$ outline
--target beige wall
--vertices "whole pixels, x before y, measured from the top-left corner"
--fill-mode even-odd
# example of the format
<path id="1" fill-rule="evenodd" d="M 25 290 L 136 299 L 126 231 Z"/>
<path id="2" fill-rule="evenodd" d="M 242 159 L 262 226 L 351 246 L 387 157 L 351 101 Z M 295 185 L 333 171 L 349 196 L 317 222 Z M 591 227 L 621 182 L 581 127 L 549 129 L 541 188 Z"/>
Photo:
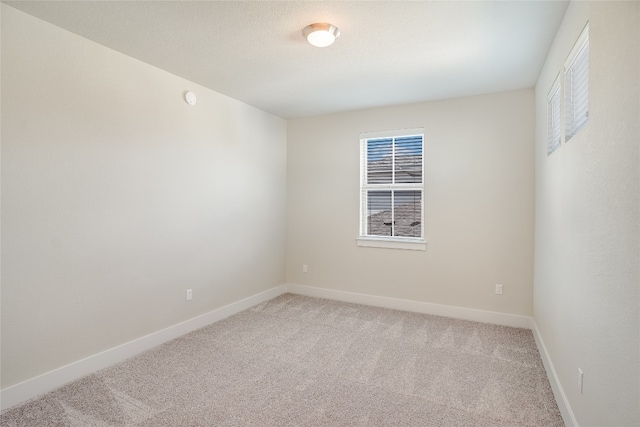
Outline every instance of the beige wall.
<path id="1" fill-rule="evenodd" d="M 284 277 L 286 194 L 286 122 L 282 120 L 2 5 L 2 308 L 2 384 L 3 388 L 283 283 Z M 188 106 L 182 99 L 185 90 L 192 90 L 199 96 L 196 106 Z M 185 302 L 185 289 L 193 289 L 193 301 Z"/>
<path id="2" fill-rule="evenodd" d="M 534 302 L 534 318 L 579 426 L 640 426 L 640 338 L 639 211 L 640 65 L 640 2 L 572 2 L 550 51 L 536 88 L 536 234 Z M 584 130 L 550 156 L 546 156 L 546 95 L 587 20 L 590 26 L 590 122 Z M 578 367 L 584 371 L 584 393 L 580 394 L 578 387 Z"/>
<path id="3" fill-rule="evenodd" d="M 533 89 L 504 93 L 335 114 L 288 121 L 288 197 L 287 282 L 330 289 L 523 315 L 532 315 L 534 153 L 533 149 L 534 95 Z M 425 128 L 425 223 L 426 251 L 356 247 L 359 215 L 359 133 L 417 127 Z M 494 289 L 496 283 L 504 284 L 504 295 L 495 295 Z M 309 266 L 308 274 L 301 271 L 303 263 Z"/>
<path id="4" fill-rule="evenodd" d="M 638 2 L 572 2 L 534 91 L 528 90 L 352 112 L 285 121 L 96 44 L 2 5 L 2 157 L 1 388 L 11 385 L 285 282 L 331 289 L 524 315 L 533 315 L 579 425 L 640 425 L 640 285 L 640 189 L 638 141 L 640 133 L 640 14 Z M 358 137 L 360 132 L 425 127 L 426 195 L 426 252 L 358 247 Z M 591 118 L 587 129 L 547 159 L 546 152 L 546 93 L 586 21 L 591 20 Z M 191 108 L 181 98 L 186 89 L 197 93 L 199 102 Z M 584 395 L 577 392 L 577 367 L 585 372 Z M 194 301 L 184 302 L 184 290 L 194 289 Z M 505 285 L 502 297 L 493 294 L 496 282 Z M 535 281 L 533 259 L 535 211 Z"/>

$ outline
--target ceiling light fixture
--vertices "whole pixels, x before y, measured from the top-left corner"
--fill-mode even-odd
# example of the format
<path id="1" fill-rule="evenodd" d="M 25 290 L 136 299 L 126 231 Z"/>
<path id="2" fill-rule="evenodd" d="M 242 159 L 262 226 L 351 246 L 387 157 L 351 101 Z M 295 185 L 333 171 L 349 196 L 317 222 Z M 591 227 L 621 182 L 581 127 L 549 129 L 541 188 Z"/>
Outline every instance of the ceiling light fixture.
<path id="1" fill-rule="evenodd" d="M 317 47 L 326 47 L 331 45 L 340 34 L 340 30 L 332 24 L 326 23 L 314 23 L 304 28 L 302 33 L 310 44 Z"/>

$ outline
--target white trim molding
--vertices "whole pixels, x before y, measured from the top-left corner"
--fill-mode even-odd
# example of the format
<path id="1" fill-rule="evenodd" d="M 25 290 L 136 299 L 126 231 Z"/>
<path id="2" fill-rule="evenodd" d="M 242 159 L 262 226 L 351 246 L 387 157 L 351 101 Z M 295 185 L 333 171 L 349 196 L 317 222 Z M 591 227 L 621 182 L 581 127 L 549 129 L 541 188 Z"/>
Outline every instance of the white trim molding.
<path id="1" fill-rule="evenodd" d="M 297 294 L 360 304 L 394 309 L 468 320 L 514 327 L 530 329 L 532 317 L 526 316 L 481 310 L 423 302 L 370 295 L 293 284 L 288 284 L 287 288 L 289 292 Z"/>
<path id="2" fill-rule="evenodd" d="M 565 393 L 562 387 L 541 335 L 537 327 L 537 324 L 532 317 L 532 324 L 531 329 L 550 383 L 557 404 L 564 422 L 567 427 L 578 427 L 577 421 L 572 411 Z"/>
<path id="3" fill-rule="evenodd" d="M 426 250 L 426 243 L 424 240 L 410 241 L 409 240 L 405 241 L 392 239 L 387 239 L 371 237 L 361 237 L 357 239 L 357 246 L 364 247 L 399 249 L 414 250 Z"/>
<path id="4" fill-rule="evenodd" d="M 409 128 L 389 130 L 380 131 L 364 132 L 360 133 L 360 139 L 374 139 L 383 138 L 398 137 L 418 135 L 422 135 L 424 132 L 424 127 L 418 127 L 414 128 Z"/>
<path id="5" fill-rule="evenodd" d="M 55 389 L 67 383 L 127 359 L 147 350 L 213 323 L 256 305 L 274 298 L 287 292 L 287 285 L 280 285 L 257 294 L 219 308 L 182 322 L 80 360 L 30 379 L 6 388 L 0 391 L 0 408 L 4 410 Z"/>

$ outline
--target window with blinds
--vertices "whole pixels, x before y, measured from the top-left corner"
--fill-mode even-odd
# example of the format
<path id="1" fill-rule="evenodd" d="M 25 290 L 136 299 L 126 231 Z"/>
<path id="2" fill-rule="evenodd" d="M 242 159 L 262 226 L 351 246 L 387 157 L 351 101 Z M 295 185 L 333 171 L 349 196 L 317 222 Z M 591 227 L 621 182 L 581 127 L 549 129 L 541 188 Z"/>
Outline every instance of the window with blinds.
<path id="1" fill-rule="evenodd" d="M 424 188 L 423 179 L 423 129 L 413 129 L 397 132 L 370 133 L 361 135 L 361 176 L 360 239 L 370 239 L 411 242 L 424 242 L 423 211 Z"/>
<path id="2" fill-rule="evenodd" d="M 567 141 L 576 134 L 588 123 L 589 115 L 589 28 L 587 24 L 575 45 L 565 64 L 564 71 L 565 111 L 565 141 Z"/>
<path id="3" fill-rule="evenodd" d="M 555 151 L 561 146 L 561 91 L 560 76 L 558 76 L 549 93 L 547 98 L 548 134 L 548 155 L 552 154 Z"/>

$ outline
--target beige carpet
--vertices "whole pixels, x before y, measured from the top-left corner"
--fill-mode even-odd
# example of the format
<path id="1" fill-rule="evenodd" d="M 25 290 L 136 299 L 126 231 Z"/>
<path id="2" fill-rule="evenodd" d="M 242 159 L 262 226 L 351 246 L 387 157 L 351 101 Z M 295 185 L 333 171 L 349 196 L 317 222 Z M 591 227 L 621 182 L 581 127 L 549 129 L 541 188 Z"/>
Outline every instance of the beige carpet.
<path id="1" fill-rule="evenodd" d="M 6 411 L 0 417 L 1 426 L 304 426 L 561 426 L 562 421 L 531 332 L 525 330 L 286 294 L 158 347 L 126 361 L 74 382 L 41 397 Z"/>

